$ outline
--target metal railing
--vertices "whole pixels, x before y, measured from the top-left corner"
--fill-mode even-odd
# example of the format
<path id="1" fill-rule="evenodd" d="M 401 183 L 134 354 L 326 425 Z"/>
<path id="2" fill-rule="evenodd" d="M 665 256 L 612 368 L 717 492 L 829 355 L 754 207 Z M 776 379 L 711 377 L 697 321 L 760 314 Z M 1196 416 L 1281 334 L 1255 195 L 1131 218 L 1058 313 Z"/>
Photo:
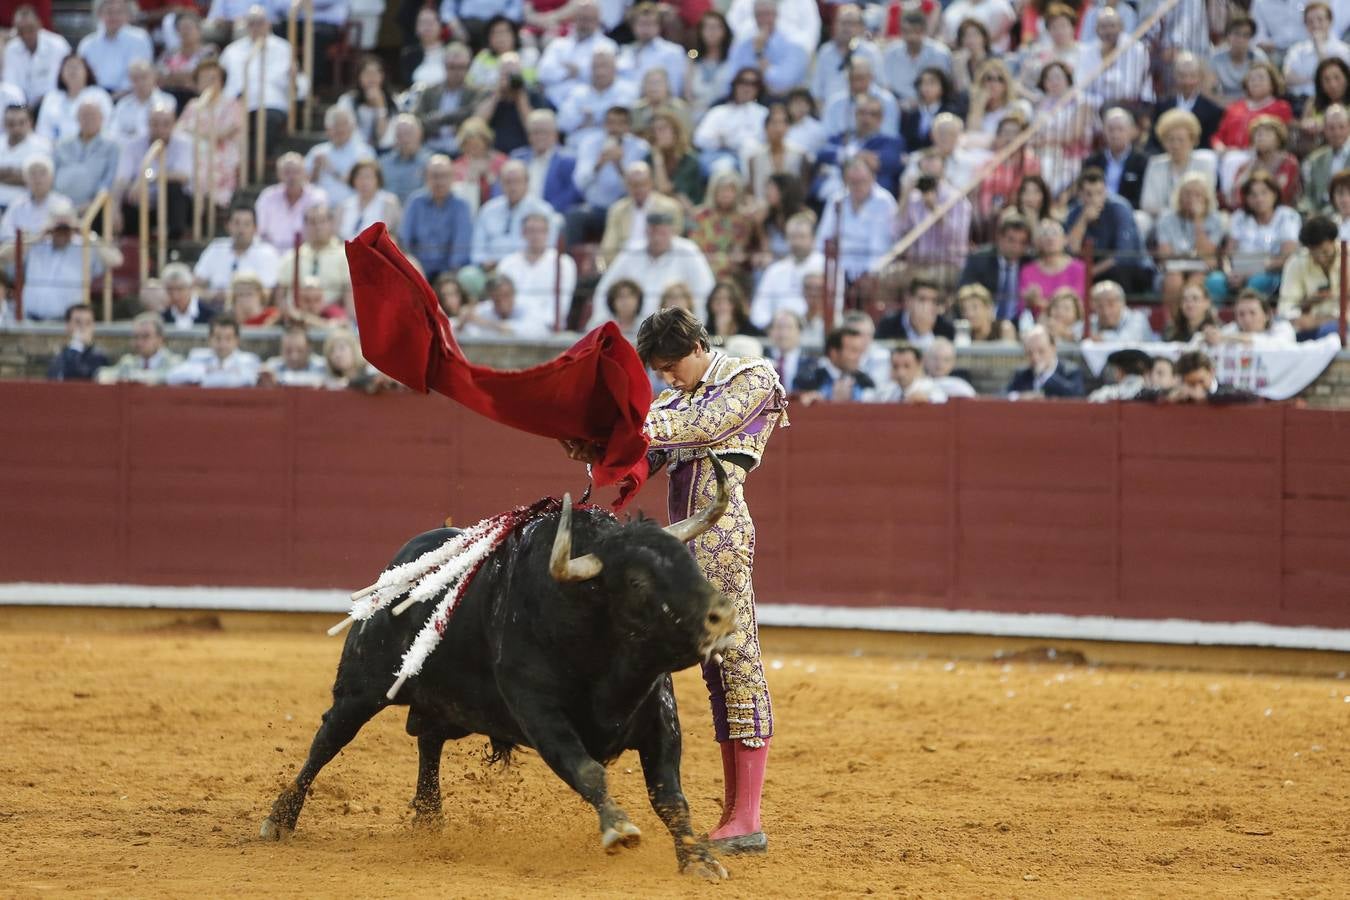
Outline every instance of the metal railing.
<path id="1" fill-rule="evenodd" d="M 157 181 L 156 200 L 156 225 L 154 237 L 156 246 L 156 272 L 162 270 L 167 261 L 168 203 L 168 184 L 166 168 L 166 143 L 162 140 L 155 140 L 142 158 L 138 174 L 139 260 L 139 277 L 142 284 L 149 278 L 150 244 L 151 239 L 150 216 L 150 185 L 152 180 Z"/>
<path id="2" fill-rule="evenodd" d="M 108 235 L 108 240 L 112 240 L 111 216 L 110 214 L 111 194 L 106 188 L 97 194 L 80 221 L 82 276 L 82 295 L 92 304 L 92 255 L 94 251 L 94 243 L 98 237 L 93 228 L 93 223 L 103 214 L 104 230 Z M 113 305 L 113 274 L 112 267 L 105 264 L 103 270 L 101 304 L 102 318 L 105 323 L 112 321 Z"/>
<path id="3" fill-rule="evenodd" d="M 240 131 L 240 163 L 239 182 L 241 186 L 251 183 L 250 170 L 250 145 L 248 105 L 249 99 L 249 77 L 255 58 L 258 58 L 258 104 L 255 120 L 257 130 L 255 151 L 257 176 L 260 180 L 265 179 L 266 137 L 266 38 L 253 46 L 244 65 L 243 84 L 241 92 L 241 101 L 243 105 L 243 126 Z"/>
<path id="4" fill-rule="evenodd" d="M 292 76 L 289 83 L 288 96 L 287 129 L 293 135 L 297 129 L 297 94 L 299 73 L 304 75 L 306 88 L 299 130 L 306 130 L 313 121 L 314 73 L 314 9 L 313 0 L 292 0 L 288 11 L 287 34 L 292 50 Z M 297 48 L 300 29 L 298 22 L 299 15 L 303 10 L 304 16 L 303 38 L 304 42 L 303 55 Z"/>
<path id="5" fill-rule="evenodd" d="M 195 242 L 200 242 L 205 232 L 208 240 L 215 238 L 216 220 L 214 199 L 215 175 L 215 155 L 218 132 L 216 117 L 216 108 L 221 99 L 220 92 L 213 87 L 199 97 L 198 114 L 194 123 L 193 140 L 192 183 L 193 187 L 192 206 L 192 237 Z M 203 113 L 208 123 L 205 134 L 202 133 Z M 202 163 L 203 154 L 205 158 L 204 170 Z"/>

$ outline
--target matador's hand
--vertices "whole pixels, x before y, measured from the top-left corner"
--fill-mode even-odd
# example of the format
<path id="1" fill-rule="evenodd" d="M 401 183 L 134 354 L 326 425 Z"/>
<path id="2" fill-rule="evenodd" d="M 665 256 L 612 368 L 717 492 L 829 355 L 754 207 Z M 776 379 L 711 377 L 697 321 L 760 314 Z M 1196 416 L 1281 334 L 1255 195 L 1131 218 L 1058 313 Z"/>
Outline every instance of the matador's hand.
<path id="1" fill-rule="evenodd" d="M 603 446 L 585 441 L 560 439 L 560 443 L 569 459 L 587 463 L 595 463 L 602 458 L 604 450 Z"/>

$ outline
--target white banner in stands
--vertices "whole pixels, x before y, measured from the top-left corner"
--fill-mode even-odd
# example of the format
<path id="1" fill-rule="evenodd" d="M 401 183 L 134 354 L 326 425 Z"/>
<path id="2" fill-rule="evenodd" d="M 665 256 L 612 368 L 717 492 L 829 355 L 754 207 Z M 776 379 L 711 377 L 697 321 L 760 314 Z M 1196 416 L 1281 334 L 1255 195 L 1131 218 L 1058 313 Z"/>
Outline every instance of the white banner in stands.
<path id="1" fill-rule="evenodd" d="M 1341 349 L 1339 337 L 1333 334 L 1319 339 L 1286 346 L 1259 346 L 1231 343 L 1217 345 L 1170 343 L 1083 342 L 1079 349 L 1086 365 L 1095 376 L 1100 375 L 1110 354 L 1120 349 L 1138 349 L 1150 355 L 1175 359 L 1188 350 L 1201 349 L 1214 360 L 1219 383 L 1251 391 L 1267 399 L 1282 400 L 1295 396 L 1315 380 L 1326 368 Z"/>

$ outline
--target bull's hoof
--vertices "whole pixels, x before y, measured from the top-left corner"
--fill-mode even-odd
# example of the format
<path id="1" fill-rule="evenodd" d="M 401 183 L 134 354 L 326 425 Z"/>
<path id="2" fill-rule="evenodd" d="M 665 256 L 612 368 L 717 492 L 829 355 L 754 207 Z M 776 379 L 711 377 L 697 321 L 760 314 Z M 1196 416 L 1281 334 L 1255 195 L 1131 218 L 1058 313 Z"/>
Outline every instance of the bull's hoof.
<path id="1" fill-rule="evenodd" d="M 681 870 L 682 875 L 698 877 L 711 882 L 723 881 L 731 878 L 724 865 L 704 846 L 692 852 L 689 859 L 683 863 Z"/>
<path id="2" fill-rule="evenodd" d="M 641 836 L 640 829 L 630 821 L 621 820 L 616 822 L 602 833 L 602 846 L 608 853 L 616 853 L 622 848 L 632 849 L 639 845 Z"/>
<path id="3" fill-rule="evenodd" d="M 293 828 L 278 824 L 270 815 L 262 821 L 260 829 L 260 837 L 264 840 L 275 841 L 279 841 L 287 837 L 293 833 Z"/>
<path id="4" fill-rule="evenodd" d="M 418 810 L 410 822 L 414 829 L 426 831 L 439 831 L 444 827 L 445 821 L 443 813 L 439 810 L 431 811 Z"/>
<path id="5" fill-rule="evenodd" d="M 709 845 L 718 853 L 724 855 L 758 855 L 767 853 L 767 837 L 762 830 L 746 835 L 710 840 Z"/>

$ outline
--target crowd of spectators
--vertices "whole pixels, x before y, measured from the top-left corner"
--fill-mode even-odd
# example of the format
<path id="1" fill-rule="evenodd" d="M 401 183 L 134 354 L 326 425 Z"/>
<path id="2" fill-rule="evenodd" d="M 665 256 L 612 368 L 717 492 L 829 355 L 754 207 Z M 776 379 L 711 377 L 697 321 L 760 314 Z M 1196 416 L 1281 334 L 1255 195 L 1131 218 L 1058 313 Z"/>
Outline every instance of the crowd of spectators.
<path id="1" fill-rule="evenodd" d="M 750 337 L 808 400 L 948 398 L 964 391 L 946 364 L 953 347 L 979 342 L 1024 342 L 1034 391 L 1082 390 L 1082 384 L 1036 364 L 1036 352 L 1084 340 L 1289 343 L 1330 333 L 1339 314 L 1339 239 L 1350 236 L 1350 9 L 1316 0 L 905 0 L 857 5 L 795 0 L 723 0 L 713 3 L 482 0 L 398 9 L 398 58 L 363 57 L 351 83 L 326 91 L 301 77 L 284 27 L 288 5 L 218 1 L 144 19 L 129 0 L 95 0 L 96 29 L 74 47 L 20 6 L 4 51 L 5 138 L 0 143 L 0 254 L 25 237 L 25 316 L 58 320 L 84 300 L 78 290 L 79 222 L 101 190 L 114 198 L 97 226 L 95 267 L 121 264 L 114 236 L 133 232 L 142 154 L 162 140 L 170 238 L 187 235 L 192 192 L 207 186 L 229 232 L 206 247 L 192 267 L 169 265 L 138 299 L 169 330 L 214 322 L 210 347 L 169 369 L 168 379 L 214 384 L 267 371 L 228 347 L 241 326 L 314 327 L 346 335 L 355 325 L 343 241 L 380 221 L 432 283 L 460 333 L 525 339 L 613 320 L 630 337 L 647 314 L 667 304 L 685 304 L 719 341 Z M 323 142 L 276 158 L 275 181 L 250 204 L 238 204 L 239 132 L 262 119 L 271 146 L 283 134 L 291 91 L 324 93 Z M 347 3 L 315 3 L 319 58 L 341 35 Z M 190 183 L 206 143 L 212 145 L 210 177 Z M 889 355 L 873 339 L 903 342 Z M 824 353 L 803 361 L 802 343 Z"/>

